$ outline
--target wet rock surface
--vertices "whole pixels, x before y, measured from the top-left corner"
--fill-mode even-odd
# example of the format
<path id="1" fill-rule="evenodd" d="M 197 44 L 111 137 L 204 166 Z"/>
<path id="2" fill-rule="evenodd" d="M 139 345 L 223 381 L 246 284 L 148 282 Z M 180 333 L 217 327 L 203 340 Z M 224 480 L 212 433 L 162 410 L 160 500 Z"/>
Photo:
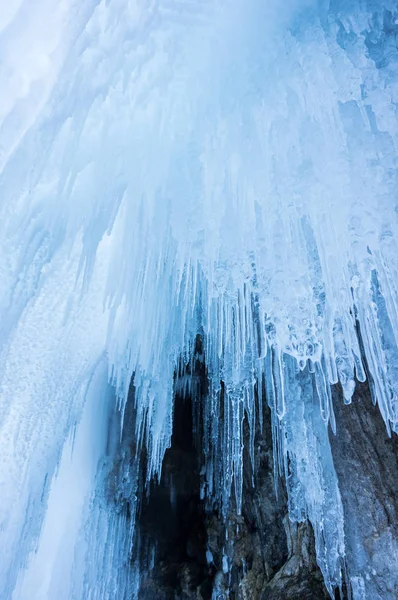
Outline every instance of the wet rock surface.
<path id="1" fill-rule="evenodd" d="M 334 403 L 337 429 L 336 436 L 330 435 L 333 457 L 343 503 L 347 566 L 350 578 L 357 587 L 357 594 L 369 600 L 390 600 L 398 598 L 398 435 L 389 436 L 378 407 L 373 405 L 368 384 L 358 384 L 351 404 L 345 406 L 339 388 L 334 389 Z"/>

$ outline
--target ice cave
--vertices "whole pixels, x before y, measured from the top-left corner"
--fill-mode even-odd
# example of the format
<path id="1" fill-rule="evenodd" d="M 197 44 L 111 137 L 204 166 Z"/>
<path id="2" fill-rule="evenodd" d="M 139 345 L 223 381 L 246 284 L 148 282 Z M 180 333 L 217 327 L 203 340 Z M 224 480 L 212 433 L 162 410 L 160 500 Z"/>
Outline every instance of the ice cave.
<path id="1" fill-rule="evenodd" d="M 0 600 L 398 600 L 398 0 L 0 0 Z"/>

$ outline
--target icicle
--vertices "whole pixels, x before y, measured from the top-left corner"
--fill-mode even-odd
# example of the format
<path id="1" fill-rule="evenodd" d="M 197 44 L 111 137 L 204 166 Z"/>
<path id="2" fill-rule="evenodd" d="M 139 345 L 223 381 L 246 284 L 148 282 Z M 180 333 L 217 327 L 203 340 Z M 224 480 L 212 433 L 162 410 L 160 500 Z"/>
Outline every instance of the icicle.
<path id="1" fill-rule="evenodd" d="M 273 389 L 273 395 L 275 399 L 275 403 L 276 413 L 280 419 L 285 413 L 284 388 L 283 380 L 282 367 L 282 361 L 281 357 L 280 352 L 277 346 L 273 346 L 271 350 L 271 378 Z"/>
<path id="2" fill-rule="evenodd" d="M 322 418 L 326 424 L 328 423 L 330 414 L 329 411 L 329 399 L 327 389 L 328 385 L 325 380 L 324 373 L 321 365 L 318 361 L 315 365 L 315 379 L 317 392 L 320 404 L 321 414 Z"/>

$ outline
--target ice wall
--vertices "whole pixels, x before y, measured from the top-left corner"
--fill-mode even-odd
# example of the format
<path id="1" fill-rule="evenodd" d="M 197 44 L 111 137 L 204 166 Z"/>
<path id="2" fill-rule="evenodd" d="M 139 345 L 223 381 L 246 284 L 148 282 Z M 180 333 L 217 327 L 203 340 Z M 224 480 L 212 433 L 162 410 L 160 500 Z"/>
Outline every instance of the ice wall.
<path id="1" fill-rule="evenodd" d="M 0 145 L 0 264 L 2 285 L 0 292 L 0 450 L 0 540 L 4 553 L 0 567 L 0 584 L 6 598 L 24 599 L 23 577 L 38 577 L 32 553 L 47 547 L 47 523 L 60 487 L 72 494 L 62 467 L 71 429 L 79 422 L 97 369 L 106 362 L 109 381 L 115 389 L 122 413 L 133 373 L 136 391 L 137 437 L 149 450 L 148 478 L 158 473 L 171 433 L 174 373 L 181 356 L 188 358 L 197 332 L 203 334 L 210 381 L 209 428 L 216 439 L 220 426 L 226 432 L 220 479 L 209 464 L 209 485 L 227 504 L 232 490 L 239 501 L 242 464 L 242 421 L 245 411 L 254 423 L 253 385 L 264 378 L 273 416 L 279 468 L 282 474 L 288 462 L 296 467 L 289 490 L 292 518 L 311 518 L 317 536 L 318 558 L 330 589 L 339 582 L 344 547 L 341 503 L 327 438 L 327 423 L 334 427 L 330 385 L 339 382 L 349 403 L 357 380 L 369 379 L 388 430 L 397 430 L 397 118 L 398 87 L 396 38 L 398 15 L 395 2 L 305 0 L 271 1 L 249 0 L 136 0 L 36 2 L 17 0 L 0 9 Z M 113 532 L 121 525 L 104 507 L 95 540 L 85 546 L 77 532 L 74 554 L 102 551 L 108 538 L 107 567 L 85 576 L 92 598 L 121 597 L 116 588 L 118 547 L 129 542 Z M 101 502 L 94 474 L 106 446 L 98 426 L 97 453 L 78 504 Z M 54 563 L 51 586 L 38 597 L 50 598 L 57 581 L 69 581 L 71 571 Z M 221 379 L 225 386 L 227 408 L 224 423 L 216 421 Z M 64 598 L 80 596 L 78 583 Z M 72 451 L 85 453 L 83 442 Z M 98 406 L 106 402 L 98 391 Z"/>

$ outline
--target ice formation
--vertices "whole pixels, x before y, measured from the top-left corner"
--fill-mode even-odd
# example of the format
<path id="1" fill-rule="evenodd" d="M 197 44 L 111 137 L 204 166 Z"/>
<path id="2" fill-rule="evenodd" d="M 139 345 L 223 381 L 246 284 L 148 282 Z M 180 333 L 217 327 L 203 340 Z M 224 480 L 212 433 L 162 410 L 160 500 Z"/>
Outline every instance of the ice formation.
<path id="1" fill-rule="evenodd" d="M 135 384 L 136 438 L 148 448 L 148 478 L 158 475 L 171 437 L 174 375 L 181 361 L 189 361 L 197 333 L 202 336 L 211 390 L 206 411 L 210 448 L 222 429 L 226 437 L 221 456 L 208 463 L 208 488 L 227 504 L 233 493 L 239 502 L 242 473 L 242 419 L 246 413 L 252 428 L 258 416 L 254 404 L 254 387 L 263 380 L 272 412 L 278 470 L 284 475 L 288 457 L 293 474 L 288 484 L 291 519 L 309 518 L 315 528 L 318 560 L 329 589 L 340 584 L 344 554 L 343 513 L 326 430 L 334 425 L 330 386 L 340 381 L 348 404 L 357 380 L 368 378 L 388 431 L 398 430 L 398 304 L 397 191 L 398 11 L 393 0 L 60 0 L 13 0 L 0 8 L 0 270 L 1 274 L 0 417 L 0 584 L 3 599 L 120 598 L 134 589 L 134 575 L 128 565 L 129 535 L 122 516 L 107 504 L 105 478 L 112 453 L 120 452 L 120 432 L 130 380 Z M 227 401 L 224 422 L 215 419 L 222 380 Z M 125 493 L 134 496 L 134 476 L 126 462 Z"/>

